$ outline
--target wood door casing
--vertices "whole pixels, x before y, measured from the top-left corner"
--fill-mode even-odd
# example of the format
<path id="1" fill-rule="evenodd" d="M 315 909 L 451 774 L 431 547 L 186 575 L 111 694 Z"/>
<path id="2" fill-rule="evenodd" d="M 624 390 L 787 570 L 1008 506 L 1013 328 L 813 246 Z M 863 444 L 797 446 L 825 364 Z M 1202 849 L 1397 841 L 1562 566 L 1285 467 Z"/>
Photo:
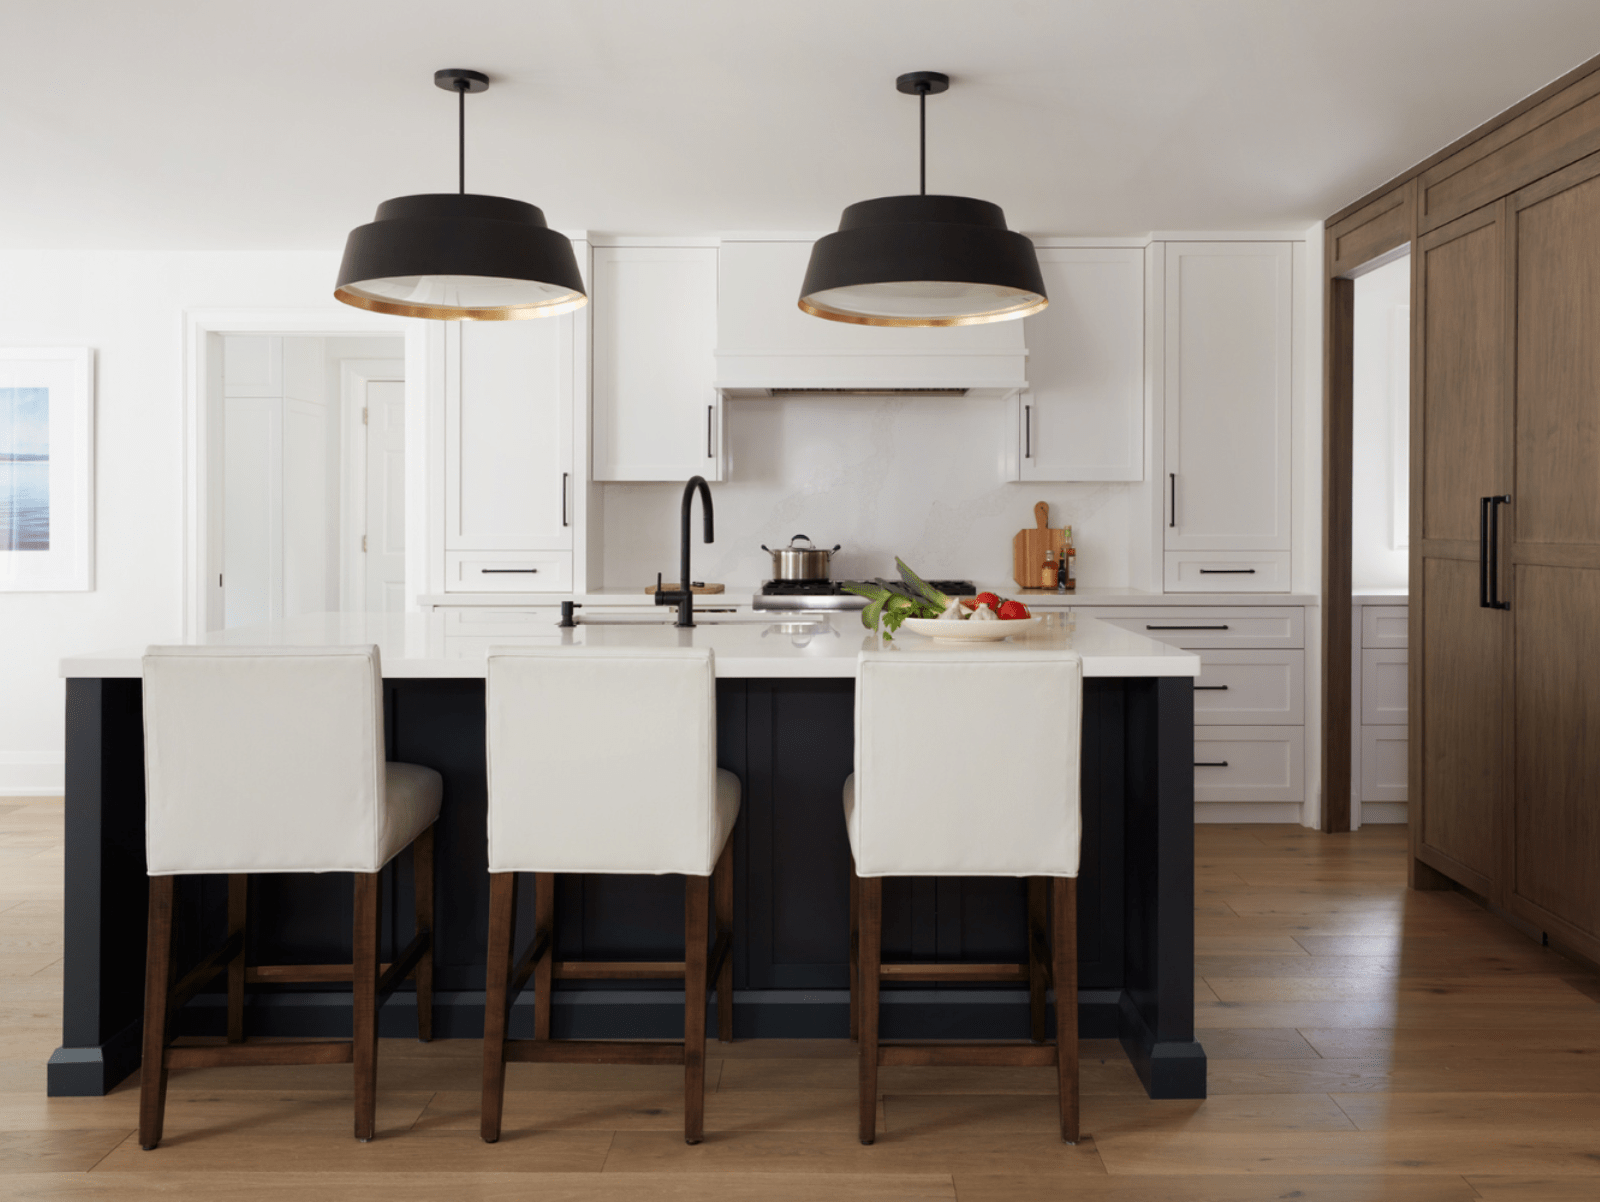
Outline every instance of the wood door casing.
<path id="1" fill-rule="evenodd" d="M 1507 781 L 1506 738 L 1509 621 L 1505 612 L 1479 606 L 1480 498 L 1509 490 L 1511 436 L 1505 205 L 1502 201 L 1418 239 L 1414 265 L 1411 620 L 1411 783 L 1414 855 L 1419 862 L 1487 895 L 1496 896 L 1501 873 L 1498 831 Z"/>

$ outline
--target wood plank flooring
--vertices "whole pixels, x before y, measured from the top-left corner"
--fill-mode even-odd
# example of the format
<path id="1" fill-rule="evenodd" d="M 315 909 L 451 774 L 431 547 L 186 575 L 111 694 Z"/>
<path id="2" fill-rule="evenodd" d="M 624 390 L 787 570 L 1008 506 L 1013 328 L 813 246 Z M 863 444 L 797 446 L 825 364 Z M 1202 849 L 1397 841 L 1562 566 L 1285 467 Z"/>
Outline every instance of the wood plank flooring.
<path id="1" fill-rule="evenodd" d="M 505 1138 L 490 1147 L 477 1138 L 478 1042 L 386 1040 L 380 1054 L 379 1137 L 367 1146 L 352 1140 L 348 1065 L 174 1072 L 163 1147 L 146 1154 L 136 1144 L 137 1080 L 100 1099 L 46 1099 L 43 1063 L 60 1038 L 62 806 L 46 800 L 0 802 L 0 1199 L 226 1199 L 230 1202 L 302 1202 L 306 1199 L 726 1199 L 996 1202 L 1037 1197 L 1153 1202 L 1561 1200 L 1600 1199 L 1600 981 L 1586 969 L 1536 945 L 1457 895 L 1405 891 L 1403 828 L 1386 826 L 1337 837 L 1285 826 L 1197 828 L 1197 1028 L 1210 1058 L 1211 1098 L 1204 1102 L 1149 1102 L 1115 1043 L 1083 1044 L 1083 1144 L 1070 1149 L 1056 1139 L 1051 1069 L 882 1069 L 878 1144 L 864 1149 L 854 1140 L 854 1047 L 845 1041 L 755 1041 L 709 1048 L 705 1144 L 682 1143 L 680 1068 L 647 1066 L 509 1065 Z"/>

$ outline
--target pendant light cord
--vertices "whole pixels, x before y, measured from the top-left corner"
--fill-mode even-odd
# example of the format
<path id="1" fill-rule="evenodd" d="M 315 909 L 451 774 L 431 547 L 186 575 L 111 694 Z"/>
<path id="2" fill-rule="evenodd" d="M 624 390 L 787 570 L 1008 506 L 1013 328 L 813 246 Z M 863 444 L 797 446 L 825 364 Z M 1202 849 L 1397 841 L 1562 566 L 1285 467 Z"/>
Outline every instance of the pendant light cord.
<path id="1" fill-rule="evenodd" d="M 919 195 L 926 196 L 926 109 L 927 85 L 922 83 L 919 87 L 919 141 L 920 147 L 919 170 Z"/>
<path id="2" fill-rule="evenodd" d="M 465 98 L 468 87 L 468 81 L 464 79 L 459 79 L 456 84 L 458 93 L 458 193 L 465 195 L 465 153 L 464 149 L 465 115 Z"/>

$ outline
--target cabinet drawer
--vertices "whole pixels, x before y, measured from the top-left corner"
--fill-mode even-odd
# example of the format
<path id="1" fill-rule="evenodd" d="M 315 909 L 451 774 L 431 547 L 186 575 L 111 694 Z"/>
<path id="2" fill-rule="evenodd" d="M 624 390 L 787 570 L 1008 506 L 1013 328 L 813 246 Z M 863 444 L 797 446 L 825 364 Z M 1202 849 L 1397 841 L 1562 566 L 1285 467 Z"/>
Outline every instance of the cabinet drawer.
<path id="1" fill-rule="evenodd" d="M 1082 608 L 1077 611 L 1141 635 L 1187 649 L 1224 648 L 1300 648 L 1304 646 L 1304 613 L 1300 607 L 1267 608 L 1235 607 L 1136 609 L 1100 607 Z"/>
<path id="2" fill-rule="evenodd" d="M 1394 726 L 1362 726 L 1361 731 L 1361 800 L 1375 802 L 1406 801 L 1408 777 L 1408 737 L 1406 728 Z"/>
<path id="3" fill-rule="evenodd" d="M 1224 727 L 1196 727 L 1194 749 L 1196 802 L 1269 802 L 1302 801 L 1304 796 L 1304 726 Z"/>
<path id="4" fill-rule="evenodd" d="M 1364 605 L 1361 609 L 1361 646 L 1365 648 L 1406 648 L 1408 636 L 1408 607 Z"/>
<path id="5" fill-rule="evenodd" d="M 1366 649 L 1362 651 L 1361 690 L 1361 721 L 1363 725 L 1404 725 L 1407 721 L 1407 650 L 1403 649 Z"/>
<path id="6" fill-rule="evenodd" d="M 567 592 L 571 591 L 572 559 L 569 552 L 542 552 L 479 551 L 475 552 L 445 552 L 446 592 Z"/>
<path id="7" fill-rule="evenodd" d="M 1230 552 L 1216 551 L 1178 551 L 1165 553 L 1165 592 L 1290 592 L 1290 553 L 1285 551 Z"/>
<path id="8" fill-rule="evenodd" d="M 1299 650 L 1254 650 L 1208 649 L 1201 655 L 1202 667 L 1194 686 L 1195 721 L 1197 725 L 1304 725 L 1304 652 Z"/>

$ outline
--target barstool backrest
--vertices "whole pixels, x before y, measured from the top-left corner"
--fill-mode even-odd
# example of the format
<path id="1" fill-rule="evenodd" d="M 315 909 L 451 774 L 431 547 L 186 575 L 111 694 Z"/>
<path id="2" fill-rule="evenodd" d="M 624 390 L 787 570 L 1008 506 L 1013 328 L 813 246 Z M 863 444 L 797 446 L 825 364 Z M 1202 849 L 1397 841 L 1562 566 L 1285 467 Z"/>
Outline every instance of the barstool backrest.
<path id="1" fill-rule="evenodd" d="M 1077 876 L 1081 841 L 1080 774 L 1082 663 L 1076 652 L 1008 650 L 931 652 L 862 652 L 857 669 L 854 797 L 846 802 L 857 869 L 861 876 L 924 875 Z"/>
<path id="2" fill-rule="evenodd" d="M 146 797 L 146 855 L 149 874 L 379 871 L 388 842 L 381 673 L 377 647 L 179 647 L 149 647 L 143 660 Z"/>
<path id="3" fill-rule="evenodd" d="M 722 848 L 718 838 L 714 664 L 711 650 L 698 648 L 523 647 L 490 648 L 487 675 L 488 836 L 490 871 L 709 874 Z"/>

